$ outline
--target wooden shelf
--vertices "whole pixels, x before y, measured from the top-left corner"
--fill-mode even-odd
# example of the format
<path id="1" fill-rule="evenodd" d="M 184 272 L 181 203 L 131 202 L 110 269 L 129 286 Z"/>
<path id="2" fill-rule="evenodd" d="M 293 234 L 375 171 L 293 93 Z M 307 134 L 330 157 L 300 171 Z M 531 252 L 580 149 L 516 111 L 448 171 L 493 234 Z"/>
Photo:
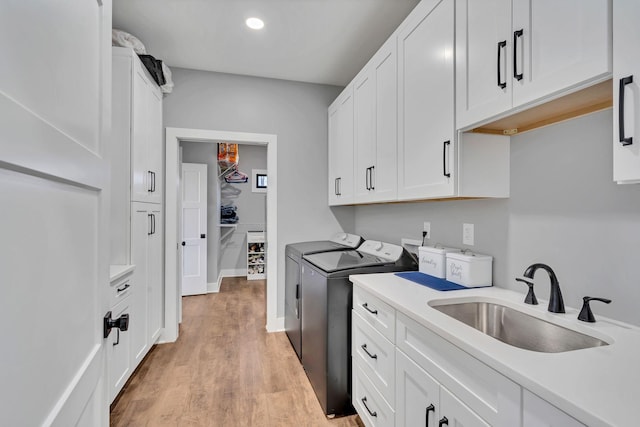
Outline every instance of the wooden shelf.
<path id="1" fill-rule="evenodd" d="M 494 121 L 471 130 L 471 132 L 505 135 L 515 135 L 535 129 L 612 107 L 613 101 L 613 94 L 612 79 L 605 81 L 528 109 Z"/>

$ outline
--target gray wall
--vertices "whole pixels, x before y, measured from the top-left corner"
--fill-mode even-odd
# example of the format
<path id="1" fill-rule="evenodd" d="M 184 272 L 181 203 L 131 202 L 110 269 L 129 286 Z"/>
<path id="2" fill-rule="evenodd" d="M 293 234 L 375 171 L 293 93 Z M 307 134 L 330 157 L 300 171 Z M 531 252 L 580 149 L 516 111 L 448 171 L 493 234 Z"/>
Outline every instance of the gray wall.
<path id="1" fill-rule="evenodd" d="M 640 263 L 640 185 L 617 185 L 612 180 L 612 112 L 608 110 L 513 137 L 511 144 L 511 198 L 498 200 L 479 200 L 362 206 L 355 207 L 356 232 L 368 238 L 399 242 L 400 237 L 421 238 L 422 222 L 431 221 L 432 241 L 462 248 L 462 222 L 475 223 L 475 243 L 472 250 L 494 256 L 494 285 L 525 293 L 524 286 L 514 281 L 533 262 L 543 262 L 552 266 L 558 276 L 567 306 L 579 308 L 584 295 L 610 297 L 614 302 L 608 305 L 593 303 L 594 312 L 640 326 L 640 280 L 635 269 Z M 541 299 L 548 299 L 549 291 L 548 278 L 539 271 L 535 277 L 537 295 Z"/>
<path id="2" fill-rule="evenodd" d="M 278 252 L 278 316 L 284 316 L 284 246 L 288 243 L 306 240 L 325 239 L 333 233 L 344 228 L 348 230 L 354 228 L 353 208 L 331 210 L 328 206 L 327 195 L 327 108 L 341 90 L 337 87 L 300 83 L 183 69 L 172 68 L 175 90 L 164 99 L 164 126 L 242 132 L 277 134 L 278 160 L 278 248 L 268 248 Z"/>

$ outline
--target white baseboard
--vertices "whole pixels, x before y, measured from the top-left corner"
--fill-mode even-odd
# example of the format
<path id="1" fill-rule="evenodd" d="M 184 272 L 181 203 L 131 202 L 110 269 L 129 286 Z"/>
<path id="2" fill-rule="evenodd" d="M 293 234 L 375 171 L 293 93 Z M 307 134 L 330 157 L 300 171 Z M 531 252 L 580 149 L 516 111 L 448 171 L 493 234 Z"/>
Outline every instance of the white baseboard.
<path id="1" fill-rule="evenodd" d="M 272 332 L 283 332 L 285 329 L 285 318 L 283 317 L 278 317 L 271 323 L 267 323 L 266 328 L 267 332 L 271 333 Z"/>
<path id="2" fill-rule="evenodd" d="M 207 283 L 207 293 L 218 293 L 220 288 L 220 282 L 221 284 L 220 278 L 217 282 L 209 283 Z"/>

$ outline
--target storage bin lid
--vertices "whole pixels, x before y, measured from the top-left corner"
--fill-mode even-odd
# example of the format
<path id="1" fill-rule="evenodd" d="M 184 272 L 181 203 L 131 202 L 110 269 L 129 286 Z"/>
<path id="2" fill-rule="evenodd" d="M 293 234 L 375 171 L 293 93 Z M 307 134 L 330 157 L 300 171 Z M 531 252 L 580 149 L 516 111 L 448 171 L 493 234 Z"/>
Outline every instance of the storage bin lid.
<path id="1" fill-rule="evenodd" d="M 421 246 L 419 247 L 419 251 L 420 253 L 425 252 L 437 254 L 445 254 L 451 252 L 459 252 L 462 250 L 458 248 L 449 247 L 445 247 L 440 245 L 436 245 L 434 246 Z"/>
<path id="2" fill-rule="evenodd" d="M 451 252 L 446 254 L 447 258 L 450 258 L 471 263 L 476 262 L 492 262 L 492 256 L 475 253 L 468 251 L 463 252 Z"/>

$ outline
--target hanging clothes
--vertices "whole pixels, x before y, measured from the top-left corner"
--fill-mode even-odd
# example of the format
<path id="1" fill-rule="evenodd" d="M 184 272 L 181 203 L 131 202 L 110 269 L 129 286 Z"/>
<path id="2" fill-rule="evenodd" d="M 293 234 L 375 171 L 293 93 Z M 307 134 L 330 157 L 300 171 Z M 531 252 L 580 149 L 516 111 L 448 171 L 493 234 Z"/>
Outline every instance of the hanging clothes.
<path id="1" fill-rule="evenodd" d="M 247 183 L 249 179 L 248 175 L 244 173 L 237 170 L 234 171 L 234 172 L 230 174 L 225 176 L 225 181 L 228 183 Z"/>

